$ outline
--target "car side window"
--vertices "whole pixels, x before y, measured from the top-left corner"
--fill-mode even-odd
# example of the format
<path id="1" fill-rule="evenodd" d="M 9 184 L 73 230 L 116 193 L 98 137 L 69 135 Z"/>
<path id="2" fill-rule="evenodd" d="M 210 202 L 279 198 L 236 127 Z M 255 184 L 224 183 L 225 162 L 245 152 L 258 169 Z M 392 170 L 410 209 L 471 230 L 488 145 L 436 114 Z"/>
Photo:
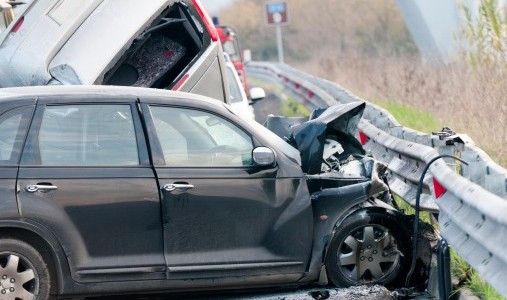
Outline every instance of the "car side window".
<path id="1" fill-rule="evenodd" d="M 38 139 L 38 143 L 41 164 L 48 166 L 130 166 L 139 164 L 139 157 L 133 120 L 130 105 L 57 105 L 53 106 L 46 106 L 42 119 Z"/>
<path id="2" fill-rule="evenodd" d="M 151 111 L 157 135 L 163 154 L 166 166 L 197 167 L 229 166 L 229 167 L 253 166 L 252 155 L 253 145 L 252 138 L 240 128 L 222 117 L 203 111 L 183 108 L 151 106 Z"/>
<path id="3" fill-rule="evenodd" d="M 230 101 L 232 103 L 240 102 L 243 101 L 241 93 L 241 87 L 236 79 L 234 72 L 236 72 L 237 71 L 233 68 L 229 67 L 226 68 L 227 72 L 227 78 L 229 83 L 229 87 Z"/>
<path id="4" fill-rule="evenodd" d="M 23 139 L 27 129 L 28 119 L 33 107 L 27 107 L 7 112 L 0 116 L 0 165 L 12 164 L 16 163 L 19 157 L 21 145 L 23 143 Z"/>

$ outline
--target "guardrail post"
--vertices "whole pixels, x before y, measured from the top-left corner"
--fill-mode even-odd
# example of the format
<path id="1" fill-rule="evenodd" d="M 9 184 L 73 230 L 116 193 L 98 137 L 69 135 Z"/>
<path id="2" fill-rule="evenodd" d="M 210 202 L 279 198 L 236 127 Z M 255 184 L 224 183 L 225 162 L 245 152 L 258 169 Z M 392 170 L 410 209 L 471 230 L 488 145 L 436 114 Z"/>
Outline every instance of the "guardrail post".
<path id="1" fill-rule="evenodd" d="M 439 299 L 447 299 L 451 296 L 451 292 L 452 288 L 451 285 L 450 260 L 450 256 L 449 247 L 446 240 L 442 238 L 439 241 L 437 248 L 437 258 L 438 272 L 439 294 Z"/>

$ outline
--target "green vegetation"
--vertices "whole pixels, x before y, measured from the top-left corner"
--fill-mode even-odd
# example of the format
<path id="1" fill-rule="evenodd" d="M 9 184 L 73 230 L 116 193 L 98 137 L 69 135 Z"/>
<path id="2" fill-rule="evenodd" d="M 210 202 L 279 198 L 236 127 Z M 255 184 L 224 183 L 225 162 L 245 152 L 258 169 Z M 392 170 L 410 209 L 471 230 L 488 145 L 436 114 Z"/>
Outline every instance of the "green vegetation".
<path id="1" fill-rule="evenodd" d="M 505 299 L 502 295 L 497 292 L 494 288 L 481 278 L 479 274 L 464 261 L 456 252 L 451 249 L 451 271 L 453 276 L 459 280 L 459 286 L 463 286 L 468 288 L 470 290 L 481 299 L 490 300 L 498 300 Z"/>
<path id="2" fill-rule="evenodd" d="M 507 42 L 505 38 L 507 35 L 507 21 L 498 0 L 483 0 L 479 2 L 479 13 L 477 17 L 464 5 L 461 6 L 464 13 L 466 24 L 462 30 L 461 34 L 469 44 L 462 51 L 465 57 L 475 70 L 483 67 L 492 68 L 500 68 L 505 70 L 507 63 L 506 57 L 507 53 Z"/>
<path id="3" fill-rule="evenodd" d="M 310 111 L 302 104 L 292 98 L 288 98 L 287 100 L 283 102 L 281 109 L 281 113 L 283 116 L 292 117 L 305 117 L 310 115 Z"/>
<path id="4" fill-rule="evenodd" d="M 506 299 L 485 281 L 484 281 L 474 269 L 471 273 L 469 283 L 468 281 L 468 286 L 473 293 L 482 299 L 495 300 Z"/>
<path id="5" fill-rule="evenodd" d="M 458 279 L 459 281 L 458 285 L 462 286 L 467 284 L 468 281 L 469 283 L 470 278 L 470 274 L 471 274 L 473 270 L 464 259 L 459 256 L 452 248 L 450 252 L 451 260 L 451 273 L 454 277 Z"/>
<path id="6" fill-rule="evenodd" d="M 394 199 L 395 202 L 399 209 L 403 211 L 406 215 L 414 215 L 415 213 L 415 209 L 408 203 L 401 198 L 396 195 L 393 195 Z M 419 215 L 420 220 L 424 221 L 422 222 L 430 223 L 430 216 L 429 212 L 421 211 Z"/>
<path id="7" fill-rule="evenodd" d="M 422 132 L 429 133 L 440 130 L 443 126 L 439 121 L 435 119 L 431 113 L 425 111 L 411 106 L 406 104 L 395 102 L 387 102 L 385 103 L 377 103 L 381 106 L 388 110 L 398 121 L 402 125 Z"/>

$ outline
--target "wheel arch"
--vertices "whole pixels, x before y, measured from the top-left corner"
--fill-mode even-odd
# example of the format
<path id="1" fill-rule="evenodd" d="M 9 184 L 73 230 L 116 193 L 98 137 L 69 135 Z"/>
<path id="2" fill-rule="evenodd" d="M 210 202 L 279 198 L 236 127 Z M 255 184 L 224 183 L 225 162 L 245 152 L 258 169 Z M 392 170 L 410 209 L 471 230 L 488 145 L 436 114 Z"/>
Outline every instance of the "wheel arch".
<path id="1" fill-rule="evenodd" d="M 0 223 L 0 238 L 6 238 L 17 239 L 27 243 L 36 249 L 43 258 L 51 263 L 48 264 L 51 276 L 55 276 L 54 284 L 51 289 L 52 294 L 61 293 L 65 283 L 64 278 L 70 278 L 69 267 L 67 259 L 64 251 L 57 239 L 50 232 L 50 231 L 40 226 L 33 224 L 16 220 L 2 220 Z"/>
<path id="2" fill-rule="evenodd" d="M 391 206 L 379 200 L 375 199 L 366 202 L 365 205 L 357 206 L 348 211 L 336 224 L 326 246 L 323 258 L 323 272 L 326 282 L 328 281 L 328 259 L 331 252 L 335 251 L 336 243 L 333 247 L 333 242 L 338 234 L 341 237 L 344 231 L 340 231 L 340 227 L 343 229 L 349 227 L 350 228 L 351 222 L 370 222 L 373 220 L 378 220 L 379 215 L 384 215 L 385 224 L 378 223 L 388 227 L 393 226 L 389 230 L 393 230 L 398 233 L 397 238 L 403 239 L 402 248 L 403 258 L 400 267 L 396 274 L 385 283 L 390 286 L 397 287 L 405 286 L 405 275 L 408 270 L 413 254 L 412 240 L 416 238 L 419 240 L 418 246 L 416 272 L 417 278 L 410 280 L 410 286 L 422 291 L 427 287 L 431 257 L 431 238 L 426 235 L 430 232 L 433 232 L 430 225 L 425 226 L 426 233 L 421 233 L 415 238 L 412 230 L 414 219 L 414 215 L 407 215 Z"/>
<path id="3" fill-rule="evenodd" d="M 391 216 L 401 221 L 406 225 L 411 225 L 410 218 L 405 215 L 401 212 L 388 204 L 377 199 L 373 199 L 372 201 L 365 202 L 348 210 L 348 212 L 342 215 L 337 219 L 325 248 L 323 257 L 322 262 L 326 260 L 328 253 L 330 242 L 336 234 L 341 224 L 350 217 L 356 215 L 367 215 L 371 213 L 383 213 Z"/>
<path id="4" fill-rule="evenodd" d="M 324 201 L 321 203 L 314 203 L 314 211 L 315 233 L 314 245 L 309 273 L 304 279 L 310 282 L 314 280 L 318 280 L 319 284 L 328 284 L 327 272 L 325 264 L 331 242 L 337 232 L 337 230 L 347 218 L 356 214 L 375 212 L 390 214 L 399 219 L 409 223 L 410 219 L 395 208 L 388 204 L 380 200 L 372 198 L 368 199 L 365 193 L 363 196 L 345 201 Z M 324 214 L 327 219 L 320 219 Z"/>

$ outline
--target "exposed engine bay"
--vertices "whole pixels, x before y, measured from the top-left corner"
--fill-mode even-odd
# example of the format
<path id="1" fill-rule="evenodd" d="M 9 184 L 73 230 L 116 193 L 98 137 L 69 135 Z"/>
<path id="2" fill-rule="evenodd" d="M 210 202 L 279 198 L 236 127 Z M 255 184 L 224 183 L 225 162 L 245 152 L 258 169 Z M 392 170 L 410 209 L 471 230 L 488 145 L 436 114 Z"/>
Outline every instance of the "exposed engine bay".
<path id="1" fill-rule="evenodd" d="M 359 102 L 333 106 L 326 109 L 316 109 L 308 119 L 299 117 L 293 118 L 269 115 L 265 126 L 280 136 L 300 151 L 303 171 L 307 174 L 307 180 L 311 192 L 329 188 L 339 187 L 371 180 L 372 185 L 368 195 L 371 196 L 390 191 L 388 187 L 382 178 L 387 168 L 383 163 L 366 154 L 362 146 L 355 137 L 357 126 L 365 108 L 365 103 Z"/>

